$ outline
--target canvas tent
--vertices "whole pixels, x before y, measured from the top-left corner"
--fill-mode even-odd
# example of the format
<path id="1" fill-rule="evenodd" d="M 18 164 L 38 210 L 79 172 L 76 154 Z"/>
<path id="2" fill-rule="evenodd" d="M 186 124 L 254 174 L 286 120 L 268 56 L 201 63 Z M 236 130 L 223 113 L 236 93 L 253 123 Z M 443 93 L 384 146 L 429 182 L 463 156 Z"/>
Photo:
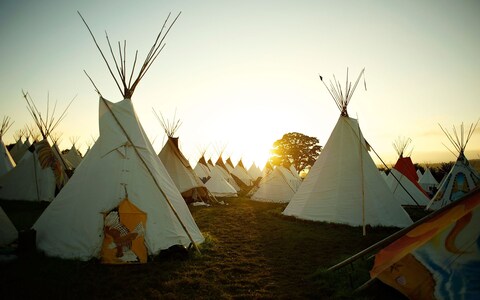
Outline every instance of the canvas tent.
<path id="1" fill-rule="evenodd" d="M 345 92 L 341 90 L 339 81 L 332 82 L 332 89 L 328 89 L 335 101 L 341 113 L 337 122 L 327 142 L 317 160 L 284 211 L 284 215 L 296 217 L 302 219 L 346 224 L 354 226 L 363 226 L 365 235 L 365 225 L 378 226 L 388 226 L 405 227 L 413 223 L 410 217 L 396 200 L 374 163 L 367 150 L 367 144 L 360 129 L 358 121 L 348 116 L 347 106 L 356 87 L 364 71 L 362 71 L 353 87 L 349 84 L 346 88 Z"/>
<path id="2" fill-rule="evenodd" d="M 247 189 L 252 186 L 252 179 L 250 175 L 248 173 L 243 164 L 242 159 L 240 159 L 235 167 L 232 171 L 231 174 L 234 178 L 238 184 L 239 186 L 243 186 L 244 189 Z"/>
<path id="3" fill-rule="evenodd" d="M 207 180 L 205 184 L 209 191 L 216 197 L 236 197 L 238 196 L 237 192 L 233 186 L 226 181 L 222 174 L 222 173 L 218 167 L 214 167 L 211 171 L 211 177 Z"/>
<path id="4" fill-rule="evenodd" d="M 121 75 L 129 73 L 125 70 L 125 63 L 120 66 L 116 65 L 123 88 L 118 85 L 124 99 L 114 104 L 100 96 L 99 111 L 99 126 L 100 136 L 92 148 L 77 169 L 70 182 L 47 208 L 34 225 L 37 232 L 37 247 L 48 255 L 72 259 L 88 260 L 96 257 L 107 263 L 146 263 L 146 255 L 154 255 L 174 245 L 195 246 L 204 240 L 185 202 L 153 148 L 145 133 L 135 112 L 131 99 L 136 86 L 157 56 L 166 35 L 177 19 L 178 15 L 162 35 L 161 31 L 135 80 L 129 82 Z M 124 58 L 126 53 L 120 53 Z M 111 73 L 117 83 L 117 78 Z"/>
<path id="5" fill-rule="evenodd" d="M 146 214 L 145 232 L 143 237 L 149 255 L 157 254 L 162 250 L 177 244 L 188 246 L 191 241 L 177 218 L 176 213 L 196 243 L 202 242 L 203 238 L 188 209 L 184 200 L 151 145 L 135 113 L 131 99 L 125 99 L 114 104 L 100 97 L 99 110 L 99 118 L 100 136 L 81 164 L 76 170 L 70 181 L 47 208 L 33 227 L 37 230 L 37 247 L 48 255 L 72 259 L 88 260 L 95 257 L 100 258 L 104 236 L 104 215 L 117 208 L 125 199 L 138 210 Z"/>
<path id="6" fill-rule="evenodd" d="M 40 201 L 47 201 L 49 202 L 53 200 L 57 191 L 62 188 L 66 181 L 65 174 L 60 163 L 54 153 L 47 140 L 43 140 L 33 144 L 27 151 L 22 159 L 14 169 L 0 177 L 0 199 L 11 200 Z"/>
<path id="7" fill-rule="evenodd" d="M 237 192 L 238 192 L 242 189 L 240 187 L 235 180 L 231 175 L 229 171 L 228 172 L 228 168 L 226 165 L 223 161 L 221 154 L 220 155 L 215 163 L 215 167 L 222 176 L 230 185 L 234 187 Z"/>
<path id="8" fill-rule="evenodd" d="M 405 230 L 398 238 L 386 246 L 375 255 L 375 261 L 370 273 L 372 280 L 376 278 L 396 289 L 410 299 L 479 299 L 480 295 L 479 273 L 480 239 L 480 192 L 478 188 L 469 192 L 457 201 L 453 202 L 434 212 Z"/>
<path id="9" fill-rule="evenodd" d="M 438 187 L 438 190 L 429 203 L 427 209 L 436 210 L 450 203 L 455 201 L 475 188 L 480 185 L 480 175 L 470 164 L 464 153 L 466 147 L 478 124 L 478 120 L 477 123 L 471 125 L 467 133 L 466 133 L 462 122 L 458 133 L 455 127 L 453 127 L 453 134 L 452 134 L 440 126 L 443 131 L 454 147 L 458 154 L 457 160 L 447 175 L 445 175 Z"/>
<path id="10" fill-rule="evenodd" d="M 197 175 L 202 181 L 204 184 L 210 177 L 210 175 L 211 171 L 205 158 L 205 151 L 202 151 L 201 155 L 194 169 L 194 170 Z"/>
<path id="11" fill-rule="evenodd" d="M 405 151 L 412 139 L 408 139 L 400 138 L 393 144 L 399 157 L 393 169 L 392 169 L 387 177 L 387 183 L 394 194 L 395 198 L 399 200 L 402 205 L 425 206 L 429 203 L 429 198 L 418 183 L 418 177 L 410 156 L 405 156 Z"/>
<path id="12" fill-rule="evenodd" d="M 404 174 L 394 168 L 392 168 L 387 176 L 386 181 L 389 187 L 393 193 L 398 202 L 402 205 L 413 206 L 425 206 L 429 204 L 429 199 L 425 193 L 417 188 Z"/>
<path id="13" fill-rule="evenodd" d="M 252 162 L 252 164 L 248 170 L 248 172 L 251 178 L 255 181 L 259 178 L 262 177 L 262 172 L 259 167 L 254 163 L 256 162 Z"/>
<path id="14" fill-rule="evenodd" d="M 429 167 L 427 167 L 425 171 L 418 181 L 419 184 L 424 190 L 425 191 L 430 194 L 437 188 L 439 184 L 431 172 Z"/>
<path id="15" fill-rule="evenodd" d="M 301 180 L 293 175 L 290 170 L 282 166 L 276 166 L 266 177 L 262 178 L 259 183 L 258 187 L 252 195 L 251 198 L 253 200 L 265 202 L 288 203 L 295 193 L 300 185 Z"/>
<path id="16" fill-rule="evenodd" d="M 76 147 L 76 143 L 78 140 L 78 138 L 72 138 L 71 140 L 72 146 L 67 153 L 63 154 L 64 159 L 71 165 L 73 169 L 76 169 L 81 162 L 82 161 L 82 157 Z"/>
<path id="17" fill-rule="evenodd" d="M 21 160 L 23 156 L 26 152 L 29 147 L 22 141 L 22 139 L 21 135 L 20 135 L 17 140 L 17 141 L 14 145 L 9 151 L 10 151 L 10 154 L 14 161 L 17 163 Z"/>
<path id="18" fill-rule="evenodd" d="M 170 176 L 187 203 L 198 201 L 210 202 L 210 196 L 207 188 L 194 171 L 186 157 L 184 156 L 179 148 L 179 138 L 174 136 L 175 133 L 180 125 L 179 121 L 174 120 L 169 124 L 167 120 L 159 119 L 167 135 L 167 141 L 158 155 Z"/>
<path id="19" fill-rule="evenodd" d="M 11 127 L 12 123 L 10 123 L 10 118 L 8 117 L 4 117 L 0 128 L 0 176 L 1 176 L 13 169 L 16 165 L 15 162 L 11 156 L 9 151 L 5 145 L 3 141 L 3 137 L 10 127 Z"/>

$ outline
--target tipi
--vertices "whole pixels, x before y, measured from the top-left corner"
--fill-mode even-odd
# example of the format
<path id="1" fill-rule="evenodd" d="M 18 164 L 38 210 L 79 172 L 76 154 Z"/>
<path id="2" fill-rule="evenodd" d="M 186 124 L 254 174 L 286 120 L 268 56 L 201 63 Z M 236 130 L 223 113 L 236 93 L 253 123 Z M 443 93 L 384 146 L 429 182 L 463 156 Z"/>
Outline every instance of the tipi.
<path id="1" fill-rule="evenodd" d="M 429 167 L 427 166 L 423 174 L 419 179 L 418 182 L 421 187 L 428 193 L 431 195 L 432 191 L 436 190 L 439 184 L 431 172 Z"/>
<path id="2" fill-rule="evenodd" d="M 387 177 L 387 183 L 394 194 L 395 198 L 399 200 L 401 205 L 426 206 L 430 200 L 418 183 L 418 177 L 415 168 L 409 155 L 405 157 L 405 151 L 412 139 L 398 138 L 396 142 L 392 143 L 399 157 L 393 169 L 392 169 Z"/>
<path id="3" fill-rule="evenodd" d="M 215 164 L 215 167 L 226 181 L 232 186 L 233 186 L 238 193 L 241 189 L 240 187 L 236 182 L 234 178 L 233 178 L 228 170 L 229 169 L 226 164 L 226 163 L 223 162 L 222 155 L 223 151 L 222 151 L 219 156 Z"/>
<path id="4" fill-rule="evenodd" d="M 211 171 L 205 158 L 205 154 L 206 150 L 202 150 L 204 151 L 201 151 L 201 155 L 194 169 L 194 170 L 197 175 L 202 181 L 204 183 L 209 179 L 211 175 Z"/>
<path id="5" fill-rule="evenodd" d="M 4 115 L 0 129 L 0 176 L 1 176 L 13 169 L 16 165 L 15 162 L 11 156 L 9 151 L 6 147 L 3 141 L 3 137 L 10 127 L 11 127 L 12 123 L 10 123 L 10 118 L 5 116 Z"/>
<path id="6" fill-rule="evenodd" d="M 63 154 L 64 159 L 71 165 L 73 169 L 76 169 L 81 162 L 82 161 L 82 157 L 79 151 L 77 150 L 76 145 L 78 138 L 71 138 L 70 140 L 72 144 L 72 146 L 67 153 Z"/>
<path id="7" fill-rule="evenodd" d="M 23 131 L 16 133 L 17 140 L 13 147 L 9 150 L 12 158 L 15 162 L 16 163 L 18 163 L 26 152 L 28 148 L 28 146 L 22 141 Z"/>
<path id="8" fill-rule="evenodd" d="M 227 182 L 223 176 L 221 171 L 217 166 L 211 169 L 210 177 L 205 184 L 209 191 L 216 197 L 236 197 L 238 196 L 237 192 L 233 186 Z"/>
<path id="9" fill-rule="evenodd" d="M 365 225 L 406 227 L 413 222 L 399 203 L 395 201 L 393 194 L 381 176 L 367 150 L 367 144 L 362 134 L 357 120 L 349 117 L 347 111 L 348 104 L 358 83 L 364 72 L 363 69 L 354 86 L 348 83 L 343 92 L 338 81 L 331 83 L 331 88 L 327 88 L 335 101 L 341 113 L 336 125 L 320 155 L 282 214 L 308 220 L 348 224 L 354 226 L 363 226 L 365 235 Z"/>
<path id="10" fill-rule="evenodd" d="M 252 162 L 252 164 L 248 170 L 249 175 L 250 175 L 253 180 L 254 181 L 255 181 L 259 178 L 262 177 L 262 172 L 259 167 L 254 163 L 256 162 Z"/>
<path id="11" fill-rule="evenodd" d="M 250 175 L 248 173 L 243 164 L 242 159 L 240 159 L 234 169 L 232 170 L 231 174 L 237 182 L 239 186 L 243 186 L 245 190 L 252 186 L 252 179 Z"/>
<path id="12" fill-rule="evenodd" d="M 52 114 L 47 113 L 43 117 L 33 101 L 27 93 L 23 93 L 24 97 L 27 102 L 27 107 L 35 122 L 43 138 L 40 142 L 34 141 L 24 154 L 14 169 L 0 177 L 0 199 L 15 200 L 38 201 L 52 201 L 58 191 L 66 184 L 68 177 L 65 171 L 65 164 L 62 160 L 57 148 L 55 146 L 51 147 L 48 139 L 65 115 L 68 106 L 58 119 Z"/>
<path id="13" fill-rule="evenodd" d="M 188 161 L 179 148 L 179 138 L 174 136 L 181 124 L 179 120 L 175 121 L 175 119 L 170 123 L 161 116 L 156 115 L 159 121 L 164 129 L 167 136 L 167 141 L 158 155 L 170 176 L 187 203 L 195 202 L 196 201 L 211 202 L 207 187 L 203 183 L 193 169 Z"/>
<path id="14" fill-rule="evenodd" d="M 267 202 L 288 203 L 295 193 L 300 185 L 301 180 L 293 175 L 290 170 L 282 166 L 276 166 L 266 177 L 262 178 L 257 188 L 250 198 L 253 200 Z"/>
<path id="15" fill-rule="evenodd" d="M 92 258 L 99 258 L 106 263 L 118 263 L 147 262 L 147 255 L 153 255 L 174 245 L 185 245 L 201 243 L 204 239 L 185 202 L 153 148 L 145 133 L 135 112 L 131 99 L 136 86 L 155 59 L 163 45 L 165 37 L 177 19 L 178 15 L 162 35 L 162 30 L 134 81 L 131 85 L 122 74 L 127 74 L 124 64 L 117 67 L 124 90 L 120 89 L 124 100 L 114 104 L 100 96 L 99 107 L 99 138 L 77 169 L 69 183 L 48 207 L 34 225 L 37 232 L 37 247 L 48 255 L 72 259 L 88 260 Z"/>
<path id="16" fill-rule="evenodd" d="M 480 229 L 480 189 L 476 188 L 459 199 L 430 214 L 406 229 L 402 230 L 403 234 L 399 232 L 385 239 L 389 244 L 375 254 L 375 261 L 370 273 L 372 280 L 376 278 L 396 289 L 410 299 L 480 299 L 479 269 L 480 245 L 479 241 Z"/>
<path id="17" fill-rule="evenodd" d="M 471 125 L 468 132 L 465 132 L 463 122 L 458 133 L 455 127 L 453 127 L 453 135 L 441 126 L 440 127 L 454 147 L 458 154 L 457 160 L 447 175 L 445 175 L 439 185 L 438 190 L 431 200 L 426 209 L 436 210 L 460 198 L 476 187 L 480 185 L 480 175 L 470 164 L 464 153 L 466 147 L 478 124 L 478 120 L 477 123 Z"/>
<path id="18" fill-rule="evenodd" d="M 16 228 L 2 208 L 1 206 L 0 209 L 0 247 L 6 246 L 17 240 L 18 236 L 18 232 Z"/>

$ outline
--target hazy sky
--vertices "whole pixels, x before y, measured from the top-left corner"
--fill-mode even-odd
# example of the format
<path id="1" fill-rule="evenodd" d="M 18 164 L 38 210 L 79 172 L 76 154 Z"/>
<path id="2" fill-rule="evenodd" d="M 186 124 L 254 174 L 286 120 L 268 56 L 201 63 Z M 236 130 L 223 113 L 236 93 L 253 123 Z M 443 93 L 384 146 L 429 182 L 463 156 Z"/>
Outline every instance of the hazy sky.
<path id="1" fill-rule="evenodd" d="M 298 132 L 319 138 L 321 146 L 325 144 L 339 116 L 339 112 L 317 74 L 329 79 L 334 75 L 344 83 L 347 66 L 353 79 L 365 67 L 367 91 L 359 85 L 349 107 L 349 116 L 358 117 L 365 137 L 387 163 L 395 163 L 397 156 L 392 143 L 400 137 L 411 137 L 412 159 L 419 163 L 452 160 L 456 158 L 442 144 L 450 145 L 438 124 L 449 127 L 476 122 L 480 116 L 480 1 L 163 1 L 0 1 L 0 79 L 2 90 L 0 117 L 7 115 L 16 121 L 3 141 L 11 144 L 14 132 L 33 123 L 21 93 L 22 89 L 29 92 L 41 110 L 46 113 L 47 94 L 59 113 L 72 98 L 76 97 L 57 133 L 62 133 L 61 148 L 70 148 L 70 137 L 80 137 L 79 144 L 81 151 L 98 133 L 98 96 L 82 70 L 88 71 L 106 99 L 117 102 L 122 99 L 77 11 L 81 12 L 106 52 L 105 29 L 113 42 L 127 40 L 130 59 L 138 48 L 142 61 L 168 13 L 182 13 L 167 39 L 167 45 L 136 90 L 133 99 L 137 113 L 156 150 L 160 150 L 166 137 L 152 109 L 171 119 L 174 113 L 183 122 L 178 132 L 183 153 L 195 164 L 201 148 L 207 147 L 207 158 L 217 159 L 216 149 L 226 147 L 225 152 L 235 163 L 241 156 L 248 167 L 254 160 L 263 166 L 273 142 L 288 132 Z M 480 158 L 480 127 L 467 146 L 467 158 Z"/>

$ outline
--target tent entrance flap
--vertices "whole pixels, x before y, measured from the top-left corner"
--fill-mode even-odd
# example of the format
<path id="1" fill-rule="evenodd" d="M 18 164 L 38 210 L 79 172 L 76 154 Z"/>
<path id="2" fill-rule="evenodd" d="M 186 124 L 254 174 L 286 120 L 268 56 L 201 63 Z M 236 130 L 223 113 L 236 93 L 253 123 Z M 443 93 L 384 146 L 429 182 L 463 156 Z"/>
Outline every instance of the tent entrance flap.
<path id="1" fill-rule="evenodd" d="M 108 212 L 104 213 L 104 238 L 101 253 L 101 262 L 107 264 L 118 264 L 143 263 L 147 263 L 147 250 L 144 241 L 146 226 L 147 214 L 139 209 L 126 198 L 118 206 Z"/>

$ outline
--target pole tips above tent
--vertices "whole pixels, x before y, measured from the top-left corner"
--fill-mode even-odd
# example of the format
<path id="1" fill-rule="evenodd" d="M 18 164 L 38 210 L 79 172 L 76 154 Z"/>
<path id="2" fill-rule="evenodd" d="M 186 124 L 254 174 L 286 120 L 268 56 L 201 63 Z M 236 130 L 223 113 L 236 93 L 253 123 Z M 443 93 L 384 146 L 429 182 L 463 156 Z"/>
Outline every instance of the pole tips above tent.
<path id="1" fill-rule="evenodd" d="M 127 43 L 124 39 L 123 45 L 118 41 L 118 52 L 117 56 L 115 55 L 107 33 L 106 34 L 106 38 L 113 61 L 115 65 L 116 75 L 105 55 L 101 49 L 94 35 L 82 15 L 77 11 L 88 30 L 107 67 L 117 86 L 120 92 L 125 99 L 131 99 L 136 87 L 165 46 L 164 40 L 177 20 L 181 13 L 181 11 L 168 26 L 167 24 L 172 13 L 169 13 L 162 26 L 155 40 L 137 74 L 134 79 L 134 75 L 138 56 L 138 50 L 136 50 L 131 71 L 129 73 L 126 66 L 127 48 Z M 102 95 L 88 74 L 86 74 L 94 86 L 98 94 Z"/>
<path id="2" fill-rule="evenodd" d="M 352 88 L 352 82 L 349 81 L 348 72 L 348 67 L 347 70 L 346 81 L 344 90 L 340 82 L 336 78 L 333 74 L 333 83 L 330 79 L 328 87 L 323 78 L 323 76 L 319 75 L 320 79 L 327 89 L 337 105 L 340 111 L 342 116 L 348 116 L 347 108 L 359 81 L 363 75 L 365 89 L 366 91 L 366 83 L 364 74 L 365 68 L 361 71 L 355 83 Z"/>

